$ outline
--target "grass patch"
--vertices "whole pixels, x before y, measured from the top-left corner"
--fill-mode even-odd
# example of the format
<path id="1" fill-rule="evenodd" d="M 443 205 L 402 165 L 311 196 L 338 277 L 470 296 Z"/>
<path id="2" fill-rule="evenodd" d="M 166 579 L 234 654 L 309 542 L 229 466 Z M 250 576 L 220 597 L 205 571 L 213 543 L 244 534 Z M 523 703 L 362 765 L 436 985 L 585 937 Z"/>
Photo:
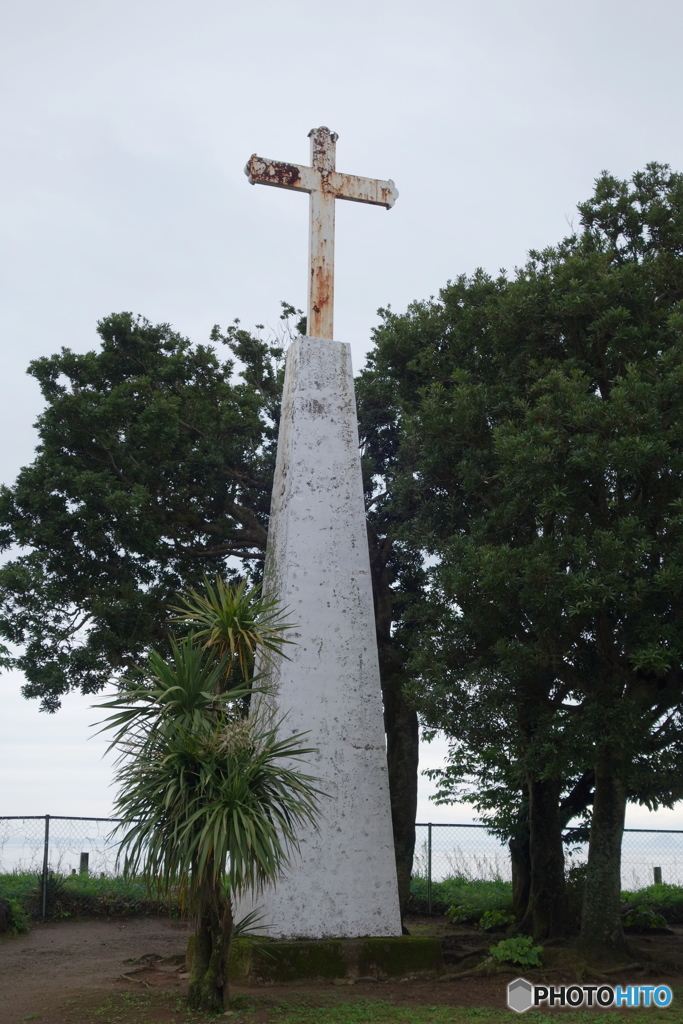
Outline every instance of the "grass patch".
<path id="1" fill-rule="evenodd" d="M 177 895 L 173 894 L 168 898 L 158 898 L 146 888 L 144 881 L 113 876 L 97 877 L 85 875 L 63 875 L 51 873 L 48 883 L 47 904 L 47 916 L 56 919 L 65 919 L 73 917 L 126 917 L 146 914 L 178 917 L 180 912 Z M 42 880 L 39 874 L 27 872 L 0 873 L 0 896 L 16 902 L 26 915 L 42 916 Z"/>
<path id="2" fill-rule="evenodd" d="M 444 914 L 453 907 L 449 914 L 454 921 L 473 923 L 478 923 L 484 915 L 493 913 L 508 915 L 512 910 L 512 884 L 499 879 L 485 880 L 475 880 L 460 876 L 453 876 L 438 882 L 432 882 L 432 912 Z M 415 875 L 411 881 L 411 894 L 410 913 L 427 913 L 428 901 L 427 879 Z"/>
<path id="3" fill-rule="evenodd" d="M 622 892 L 622 903 L 630 907 L 644 907 L 654 914 L 662 916 L 667 924 L 683 924 L 683 887 L 662 883 L 657 885 L 652 885 L 639 890 Z"/>
<path id="4" fill-rule="evenodd" d="M 512 911 L 512 883 L 496 879 L 473 879 L 460 875 L 454 875 L 437 882 L 432 882 L 432 913 L 447 914 L 455 922 L 478 924 L 485 915 L 509 915 Z M 683 886 L 662 883 L 633 891 L 623 891 L 621 897 L 624 914 L 634 910 L 653 918 L 660 914 L 667 925 L 683 925 Z M 585 864 L 569 870 L 567 874 L 567 890 L 568 916 L 570 923 L 577 927 L 580 920 L 585 874 Z M 426 877 L 415 875 L 411 880 L 411 890 L 409 913 L 423 914 L 428 912 L 428 883 Z"/>
<path id="5" fill-rule="evenodd" d="M 220 1018 L 190 1010 L 186 1006 L 184 1000 L 168 993 L 116 993 L 105 998 L 73 999 L 64 1004 L 60 1013 L 48 1015 L 50 1024 L 59 1024 L 63 1021 L 78 1021 L 78 1024 L 169 1024 L 174 1021 L 178 1024 L 203 1024 L 214 1023 Z M 232 1018 L 221 1018 L 226 1021 Z"/>
<path id="6" fill-rule="evenodd" d="M 420 1007 L 396 1005 L 387 1001 L 376 999 L 360 999 L 346 1002 L 324 1003 L 309 1003 L 305 1000 L 288 1002 L 282 1001 L 267 1008 L 254 1005 L 242 1011 L 237 1010 L 235 1016 L 246 1022 L 257 1024 L 325 1024 L 449 1024 L 454 1021 L 464 1024 L 469 1020 L 471 1011 L 460 1011 L 448 1006 L 430 1006 Z M 502 1014 L 492 1011 L 495 1019 L 499 1021 Z"/>
<path id="7" fill-rule="evenodd" d="M 233 1011 L 230 1017 L 204 1015 L 188 1010 L 178 998 L 161 993 L 123 993 L 93 1002 L 88 1009 L 83 1003 L 70 1003 L 63 1009 L 72 1016 L 77 1011 L 79 1024 L 204 1024 L 223 1020 L 232 1024 L 473 1024 L 508 1024 L 521 1018 L 510 1011 L 481 1007 L 457 1007 L 445 1005 L 408 1006 L 380 999 L 349 998 L 343 1001 L 323 998 L 312 1000 L 294 991 L 287 1000 L 256 996 L 240 996 L 233 1000 Z M 522 1018 L 530 1024 L 573 1024 L 623 1024 L 625 1013 L 599 1013 L 563 1010 L 559 1016 L 557 1012 L 528 1011 Z M 630 1024 L 659 1024 L 665 1020 L 671 1024 L 683 1024 L 683 1008 L 678 1009 L 675 1004 L 664 1010 L 651 1009 L 629 1010 L 626 1016 Z M 62 1015 L 51 1018 L 51 1024 L 61 1024 Z"/>

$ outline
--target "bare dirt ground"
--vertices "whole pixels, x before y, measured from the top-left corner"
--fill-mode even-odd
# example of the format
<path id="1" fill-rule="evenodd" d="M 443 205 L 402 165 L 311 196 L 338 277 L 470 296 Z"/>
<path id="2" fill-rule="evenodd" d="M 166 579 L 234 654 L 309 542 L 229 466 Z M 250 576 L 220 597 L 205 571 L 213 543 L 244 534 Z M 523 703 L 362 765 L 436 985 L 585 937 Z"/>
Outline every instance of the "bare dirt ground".
<path id="1" fill-rule="evenodd" d="M 36 924 L 28 934 L 0 940 L 0 1024 L 22 1024 L 33 1019 L 55 1024 L 82 1024 L 133 1021 L 175 1022 L 206 1019 L 181 1012 L 187 983 L 181 967 L 190 926 L 166 919 L 146 918 L 121 921 L 90 920 Z M 270 1021 L 273 1006 L 302 999 L 309 1004 L 379 999 L 404 1007 L 432 1006 L 505 1008 L 506 983 L 520 972 L 503 975 L 458 979 L 444 983 L 435 981 L 369 982 L 340 987 L 329 983 L 270 986 L 266 989 L 231 988 L 233 997 L 245 997 L 252 1002 L 251 1022 Z M 674 936 L 654 936 L 637 940 L 639 948 L 656 959 L 664 957 L 670 969 L 657 972 L 660 980 L 678 988 L 683 982 L 683 934 Z M 491 940 L 470 928 L 455 931 L 431 918 L 410 921 L 412 934 L 451 933 L 445 945 L 455 951 L 446 970 L 457 971 L 458 951 Z"/>
<path id="2" fill-rule="evenodd" d="M 77 1024 L 90 1019 L 93 1011 L 108 993 L 128 992 L 136 996 L 149 989 L 163 989 L 166 997 L 157 1009 L 164 1019 L 163 1005 L 167 1006 L 168 1020 L 178 1020 L 174 1013 L 178 997 L 184 997 L 187 983 L 172 963 L 146 966 L 144 960 L 158 957 L 164 960 L 182 959 L 191 928 L 185 924 L 164 919 L 147 918 L 118 921 L 97 920 L 36 924 L 27 935 L 5 939 L 0 942 L 0 1024 L 23 1024 L 28 1020 L 43 1020 L 55 1024 Z M 267 1001 L 273 1002 L 304 994 L 309 999 L 322 994 L 326 1001 L 377 998 L 409 1005 L 443 1005 L 504 1007 L 502 978 L 488 982 L 483 978 L 459 982 L 455 1001 L 453 985 L 437 985 L 432 981 L 365 983 L 347 987 L 319 984 L 267 987 Z M 233 996 L 248 995 L 252 990 L 234 985 L 231 989 Z"/>
<path id="3" fill-rule="evenodd" d="M 57 1007 L 78 993 L 126 988 L 130 990 L 139 989 L 141 983 L 121 980 L 121 974 L 136 967 L 123 961 L 151 954 L 166 957 L 184 953 L 190 928 L 185 924 L 165 919 L 145 918 L 119 921 L 90 920 L 35 924 L 27 935 L 5 938 L 0 943 L 0 1024 L 18 1024 L 34 1013 L 46 1020 L 79 1021 L 77 1016 L 56 1016 Z M 167 976 L 164 984 L 181 992 L 183 983 L 175 973 Z"/>

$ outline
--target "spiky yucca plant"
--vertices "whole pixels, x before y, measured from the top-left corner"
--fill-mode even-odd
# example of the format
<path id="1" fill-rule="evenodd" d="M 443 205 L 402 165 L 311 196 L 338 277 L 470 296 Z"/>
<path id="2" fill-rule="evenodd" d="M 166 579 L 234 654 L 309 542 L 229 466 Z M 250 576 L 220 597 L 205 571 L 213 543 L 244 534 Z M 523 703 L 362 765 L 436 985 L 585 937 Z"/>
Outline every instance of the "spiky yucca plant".
<path id="1" fill-rule="evenodd" d="M 225 659 L 225 681 L 220 688 L 226 689 L 234 669 L 239 668 L 241 677 L 236 683 L 248 680 L 253 674 L 257 649 L 265 664 L 274 657 L 284 656 L 283 647 L 293 642 L 284 635 L 292 626 L 277 601 L 263 595 L 259 587 L 247 589 L 246 580 L 231 585 L 217 575 L 214 583 L 204 578 L 204 594 L 191 589 L 180 595 L 180 604 L 171 608 L 176 614 L 173 621 L 189 624 L 195 632 L 196 639 L 214 650 L 218 657 Z"/>
<path id="2" fill-rule="evenodd" d="M 102 726 L 114 733 L 111 745 L 119 748 L 115 778 L 120 787 L 114 810 L 122 819 L 120 854 L 125 874 L 141 875 L 163 892 L 176 885 L 196 924 L 194 955 L 189 988 L 190 1006 L 215 1011 L 229 1007 L 228 964 L 234 927 L 232 900 L 237 895 L 275 881 L 297 846 L 296 832 L 301 825 L 315 822 L 319 793 L 313 778 L 291 765 L 314 751 L 302 745 L 303 733 L 280 740 L 276 726 L 252 716 L 243 717 L 244 698 L 251 692 L 251 680 L 225 692 L 226 662 L 237 654 L 228 648 L 217 657 L 217 645 L 204 643 L 197 633 L 172 643 L 169 661 L 152 652 L 147 668 L 137 680 L 128 680 L 118 695 L 98 705 L 112 712 Z"/>

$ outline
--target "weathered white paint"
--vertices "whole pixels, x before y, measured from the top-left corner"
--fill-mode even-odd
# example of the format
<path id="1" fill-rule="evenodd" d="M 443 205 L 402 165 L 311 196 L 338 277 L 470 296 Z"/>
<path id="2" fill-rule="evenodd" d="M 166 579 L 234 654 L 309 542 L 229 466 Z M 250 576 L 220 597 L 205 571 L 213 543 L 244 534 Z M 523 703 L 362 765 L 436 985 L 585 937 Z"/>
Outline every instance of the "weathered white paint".
<path id="1" fill-rule="evenodd" d="M 280 660 L 270 673 L 279 714 L 286 713 L 285 734 L 308 731 L 306 744 L 319 749 L 309 760 L 309 773 L 317 776 L 325 793 L 318 831 L 308 829 L 300 835 L 301 853 L 275 887 L 235 909 L 240 917 L 254 906 L 262 908 L 268 935 L 311 938 L 401 935 L 401 927 L 392 836 L 384 732 L 350 349 L 349 345 L 307 336 L 294 341 L 288 352 L 266 562 L 266 590 L 288 606 L 296 645 L 287 649 L 290 660 Z"/>
<path id="2" fill-rule="evenodd" d="M 387 181 L 340 173 L 335 170 L 337 135 L 324 126 L 310 131 L 311 147 L 311 167 L 262 158 L 253 153 L 244 170 L 251 184 L 258 183 L 310 193 L 308 318 L 307 323 L 309 336 L 327 339 L 333 339 L 334 270 L 335 199 L 343 199 L 383 206 L 389 209 L 394 205 L 398 193 L 392 180 Z"/>

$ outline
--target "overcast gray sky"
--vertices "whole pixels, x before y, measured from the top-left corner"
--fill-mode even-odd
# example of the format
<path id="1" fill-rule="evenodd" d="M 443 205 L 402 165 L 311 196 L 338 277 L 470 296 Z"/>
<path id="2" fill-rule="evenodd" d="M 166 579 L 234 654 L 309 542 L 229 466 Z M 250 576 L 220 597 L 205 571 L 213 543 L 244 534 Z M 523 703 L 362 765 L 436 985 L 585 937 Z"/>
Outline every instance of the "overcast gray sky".
<path id="1" fill-rule="evenodd" d="M 625 177 L 654 159 L 683 170 L 681 55 L 683 8 L 679 0 L 347 0 L 341 3 L 259 0 L 5 0 L 0 7 L 0 278 L 2 346 L 0 480 L 9 483 L 32 455 L 36 439 L 32 426 L 42 405 L 35 383 L 24 374 L 29 360 L 67 346 L 83 351 L 96 345 L 95 322 L 112 311 L 131 310 L 205 342 L 214 322 L 277 323 L 280 299 L 305 306 L 308 202 L 301 194 L 249 186 L 242 169 L 250 154 L 307 163 L 309 129 L 325 124 L 338 133 L 337 169 L 395 180 L 401 196 L 392 211 L 351 203 L 337 203 L 336 338 L 352 343 L 356 367 L 361 366 L 380 305 L 402 310 L 411 300 L 432 295 L 449 279 L 482 266 L 491 272 L 521 264 L 528 249 L 554 243 L 576 222 L 575 207 L 603 168 Z M 75 696 L 51 719 L 18 696 L 20 678 L 0 677 L 3 740 L 0 752 L 0 813 L 104 814 L 110 808 L 109 769 L 97 742 L 85 743 L 91 703 Z M 421 804 L 420 817 L 446 820 L 462 814 Z"/>

